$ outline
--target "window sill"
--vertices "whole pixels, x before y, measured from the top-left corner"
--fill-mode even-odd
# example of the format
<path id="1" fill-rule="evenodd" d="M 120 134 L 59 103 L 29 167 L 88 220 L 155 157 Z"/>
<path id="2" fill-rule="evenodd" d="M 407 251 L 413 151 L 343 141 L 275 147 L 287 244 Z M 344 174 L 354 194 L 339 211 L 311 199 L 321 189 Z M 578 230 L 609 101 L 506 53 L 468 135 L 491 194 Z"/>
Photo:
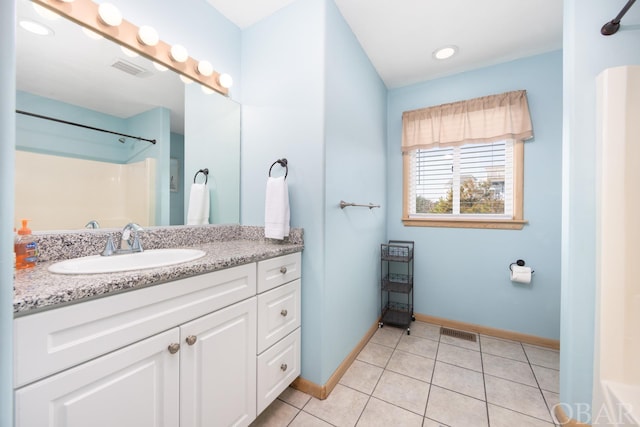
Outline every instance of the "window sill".
<path id="1" fill-rule="evenodd" d="M 401 218 L 405 226 L 416 227 L 436 227 L 459 228 L 497 229 L 520 230 L 529 222 L 527 220 L 509 219 L 479 219 L 475 218 L 471 219 L 466 219 L 460 218 L 454 219 L 448 218 L 444 219 L 424 218 L 405 218 Z"/>

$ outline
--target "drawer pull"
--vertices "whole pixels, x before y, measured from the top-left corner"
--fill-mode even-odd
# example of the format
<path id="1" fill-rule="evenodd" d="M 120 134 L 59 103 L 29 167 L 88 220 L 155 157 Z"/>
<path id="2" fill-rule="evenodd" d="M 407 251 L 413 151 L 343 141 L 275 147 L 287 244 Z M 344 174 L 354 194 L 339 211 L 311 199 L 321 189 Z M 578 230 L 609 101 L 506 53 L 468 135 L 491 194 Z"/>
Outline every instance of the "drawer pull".
<path id="1" fill-rule="evenodd" d="M 283 363 L 284 364 L 281 364 L 280 368 L 283 372 L 287 370 L 288 367 L 287 364 Z"/>
<path id="2" fill-rule="evenodd" d="M 288 311 L 286 309 L 282 309 L 281 313 L 280 314 L 284 317 L 286 317 L 288 315 Z"/>
<path id="3" fill-rule="evenodd" d="M 190 346 L 195 344 L 197 340 L 197 337 L 193 335 L 188 335 L 186 339 L 187 344 L 190 345 Z"/>
<path id="4" fill-rule="evenodd" d="M 287 273 L 287 268 L 284 266 L 283 265 L 280 269 L 280 273 L 285 274 Z"/>
<path id="5" fill-rule="evenodd" d="M 180 348 L 180 344 L 177 343 L 173 343 L 168 346 L 168 352 L 169 350 L 170 354 L 174 354 L 178 352 Z"/>

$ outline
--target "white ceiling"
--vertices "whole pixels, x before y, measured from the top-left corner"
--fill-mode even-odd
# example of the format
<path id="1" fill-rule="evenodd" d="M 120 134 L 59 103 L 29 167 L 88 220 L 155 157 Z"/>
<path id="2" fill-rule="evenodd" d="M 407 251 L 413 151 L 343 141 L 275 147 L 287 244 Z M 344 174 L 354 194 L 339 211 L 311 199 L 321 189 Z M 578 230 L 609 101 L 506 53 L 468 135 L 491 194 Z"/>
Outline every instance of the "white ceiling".
<path id="1" fill-rule="evenodd" d="M 337 6 L 388 88 L 395 88 L 439 77 L 562 48 L 562 20 L 563 2 L 559 0 L 334 0 Z M 222 14 L 241 28 L 246 28 L 296 0 L 207 0 Z M 446 45 L 456 45 L 459 49 L 458 54 L 449 60 L 437 61 L 432 58 L 432 51 Z"/>
<path id="2" fill-rule="evenodd" d="M 387 87 L 393 88 L 534 54 L 561 48 L 562 36 L 562 0 L 334 0 Z M 172 131 L 182 133 L 184 102 L 183 85 L 172 72 L 160 73 L 144 58 L 128 58 L 112 42 L 91 40 L 80 33 L 78 27 L 63 19 L 44 22 L 56 32 L 54 37 L 34 36 L 19 28 L 17 39 L 17 85 L 18 89 L 121 117 L 129 117 L 159 104 L 172 110 Z M 207 0 L 240 28 L 246 28 L 296 0 Z M 459 54 L 449 60 L 435 61 L 430 54 L 438 47 L 455 43 L 459 48 Z M 147 71 L 136 78 L 110 66 L 119 59 L 135 65 Z M 30 18 L 42 22 L 27 0 L 18 0 L 17 18 Z"/>

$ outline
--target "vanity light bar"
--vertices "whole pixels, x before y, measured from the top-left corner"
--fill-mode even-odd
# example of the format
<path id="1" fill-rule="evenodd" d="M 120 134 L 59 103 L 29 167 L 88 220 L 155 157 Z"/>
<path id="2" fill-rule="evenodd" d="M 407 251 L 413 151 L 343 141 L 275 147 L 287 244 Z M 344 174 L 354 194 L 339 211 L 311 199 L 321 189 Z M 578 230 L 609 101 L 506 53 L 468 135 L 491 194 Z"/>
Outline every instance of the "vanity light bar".
<path id="1" fill-rule="evenodd" d="M 220 73 L 213 70 L 209 76 L 198 71 L 198 61 L 188 56 L 177 58 L 172 57 L 172 47 L 159 39 L 155 45 L 148 45 L 139 38 L 139 28 L 135 25 L 124 19 L 116 26 L 105 24 L 99 14 L 99 5 L 90 0 L 76 0 L 72 2 L 56 0 L 32 0 L 32 2 L 48 9 L 68 19 L 129 49 L 202 85 L 228 97 L 228 87 L 220 83 Z M 178 59 L 185 59 L 179 62 Z"/>

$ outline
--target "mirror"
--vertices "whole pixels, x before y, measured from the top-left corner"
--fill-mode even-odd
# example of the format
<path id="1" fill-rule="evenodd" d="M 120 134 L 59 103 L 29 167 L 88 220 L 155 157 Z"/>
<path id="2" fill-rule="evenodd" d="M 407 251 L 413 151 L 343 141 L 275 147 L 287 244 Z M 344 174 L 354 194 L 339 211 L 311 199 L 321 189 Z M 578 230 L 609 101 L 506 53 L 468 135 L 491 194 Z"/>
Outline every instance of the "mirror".
<path id="1" fill-rule="evenodd" d="M 150 60 L 142 57 L 130 57 L 116 44 L 105 39 L 92 39 L 77 25 L 61 17 L 51 21 L 38 14 L 29 0 L 18 0 L 17 5 L 18 21 L 29 20 L 45 24 L 54 34 L 44 36 L 33 34 L 21 28 L 17 29 L 17 109 L 24 113 L 16 114 L 16 226 L 22 218 L 31 219 L 30 226 L 34 231 L 80 229 L 93 219 L 103 227 L 121 227 L 130 221 L 144 225 L 182 225 L 186 221 L 190 187 L 198 170 L 208 168 L 207 184 L 210 192 L 210 223 L 239 223 L 240 107 L 235 101 L 216 93 L 205 94 L 198 83 L 184 84 L 173 71 L 159 71 Z M 109 131 L 105 132 L 74 125 L 78 124 Z M 196 182 L 205 182 L 201 173 Z M 53 121 L 44 117 L 55 118 L 66 122 Z"/>

